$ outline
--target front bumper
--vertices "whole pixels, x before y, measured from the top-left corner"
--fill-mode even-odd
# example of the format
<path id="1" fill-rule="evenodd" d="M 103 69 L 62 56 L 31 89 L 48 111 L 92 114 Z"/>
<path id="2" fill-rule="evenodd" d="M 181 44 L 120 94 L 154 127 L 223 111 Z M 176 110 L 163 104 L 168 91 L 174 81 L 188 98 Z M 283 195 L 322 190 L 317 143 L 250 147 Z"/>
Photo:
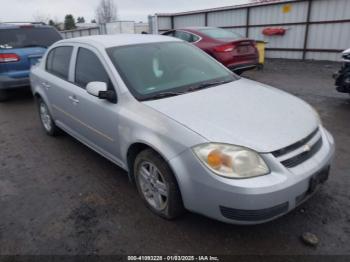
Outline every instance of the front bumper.
<path id="1" fill-rule="evenodd" d="M 285 214 L 292 210 L 298 205 L 307 199 L 313 193 L 315 188 L 310 193 L 310 186 L 311 180 L 315 180 L 314 176 L 321 182 L 327 177 L 328 169 L 334 154 L 334 141 L 332 137 L 325 129 L 321 128 L 322 137 L 324 142 L 322 147 L 314 156 L 303 163 L 293 168 L 286 168 L 271 154 L 261 154 L 264 158 L 271 170 L 270 174 L 263 176 L 246 179 L 229 179 L 218 176 L 214 174 L 201 163 L 198 160 L 191 149 L 187 150 L 180 155 L 170 160 L 169 162 L 177 178 L 185 207 L 189 210 L 224 222 L 239 224 L 255 224 L 267 222 Z"/>
<path id="2" fill-rule="evenodd" d="M 0 90 L 6 90 L 18 88 L 25 87 L 30 85 L 29 77 L 19 78 L 11 78 L 7 76 L 0 76 Z"/>

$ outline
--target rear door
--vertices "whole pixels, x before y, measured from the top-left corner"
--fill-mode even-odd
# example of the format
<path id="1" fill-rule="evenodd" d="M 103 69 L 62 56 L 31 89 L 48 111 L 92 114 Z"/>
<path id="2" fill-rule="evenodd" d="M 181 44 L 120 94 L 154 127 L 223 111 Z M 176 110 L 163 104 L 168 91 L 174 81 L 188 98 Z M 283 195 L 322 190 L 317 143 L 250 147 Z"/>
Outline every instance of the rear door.
<path id="1" fill-rule="evenodd" d="M 58 125 L 70 131 L 75 130 L 76 123 L 74 122 L 75 107 L 78 106 L 71 102 L 73 98 L 72 91 L 75 87 L 70 81 L 71 69 L 73 61 L 72 56 L 75 47 L 67 45 L 68 46 L 59 46 L 52 49 L 49 52 L 46 59 L 45 72 L 40 83 L 46 94 L 48 99 L 47 103 L 49 104 L 54 118 Z"/>
<path id="2" fill-rule="evenodd" d="M 6 73 L 7 76 L 14 78 L 19 78 L 28 77 L 29 70 L 32 65 L 36 64 L 43 55 L 48 47 L 62 38 L 56 30 L 50 27 L 37 27 L 29 25 L 10 28 L 0 29 L 0 57 L 11 58 L 11 61 L 0 63 L 0 73 Z"/>

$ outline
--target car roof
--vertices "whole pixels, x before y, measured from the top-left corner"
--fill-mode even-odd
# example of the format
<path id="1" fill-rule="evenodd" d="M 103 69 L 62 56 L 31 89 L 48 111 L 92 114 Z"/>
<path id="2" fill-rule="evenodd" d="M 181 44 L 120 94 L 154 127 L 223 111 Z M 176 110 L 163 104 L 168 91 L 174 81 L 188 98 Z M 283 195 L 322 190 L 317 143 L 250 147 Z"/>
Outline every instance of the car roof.
<path id="1" fill-rule="evenodd" d="M 217 27 L 213 27 L 197 26 L 191 26 L 193 27 L 188 27 L 173 29 L 174 30 L 181 30 L 196 31 L 206 29 L 218 29 Z"/>
<path id="2" fill-rule="evenodd" d="M 169 31 L 177 30 L 181 31 L 185 31 L 196 34 L 202 37 L 209 37 L 209 36 L 205 34 L 202 30 L 207 29 L 220 29 L 216 27 L 197 26 L 192 26 L 190 27 L 186 27 L 174 29 L 173 29 Z"/>
<path id="3" fill-rule="evenodd" d="M 58 42 L 59 44 L 68 43 L 80 43 L 92 45 L 97 45 L 101 46 L 105 48 L 120 46 L 149 43 L 164 42 L 172 42 L 176 41 L 181 43 L 183 41 L 172 37 L 159 35 L 145 34 L 116 34 L 114 35 L 100 35 L 81 37 L 73 38 L 62 40 Z"/>

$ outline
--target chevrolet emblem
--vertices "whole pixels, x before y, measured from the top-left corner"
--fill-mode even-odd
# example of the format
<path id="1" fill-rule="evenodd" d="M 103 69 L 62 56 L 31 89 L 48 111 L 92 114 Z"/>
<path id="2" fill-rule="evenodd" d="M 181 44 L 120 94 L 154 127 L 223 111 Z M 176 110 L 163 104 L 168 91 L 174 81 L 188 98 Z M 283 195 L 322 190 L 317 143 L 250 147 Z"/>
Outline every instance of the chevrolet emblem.
<path id="1" fill-rule="evenodd" d="M 311 149 L 310 144 L 309 146 L 308 144 L 304 146 L 303 151 L 306 152 L 310 151 Z"/>

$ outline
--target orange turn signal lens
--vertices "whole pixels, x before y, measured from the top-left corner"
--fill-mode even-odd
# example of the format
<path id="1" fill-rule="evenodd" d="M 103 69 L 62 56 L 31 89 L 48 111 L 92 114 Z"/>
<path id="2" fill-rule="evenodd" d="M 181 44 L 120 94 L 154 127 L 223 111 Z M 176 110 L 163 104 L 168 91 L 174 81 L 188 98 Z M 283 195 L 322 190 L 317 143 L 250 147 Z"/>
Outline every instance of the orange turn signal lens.
<path id="1" fill-rule="evenodd" d="M 220 169 L 220 168 L 222 165 L 222 155 L 220 151 L 216 149 L 216 150 L 211 151 L 208 155 L 207 161 L 208 165 L 214 169 Z"/>

